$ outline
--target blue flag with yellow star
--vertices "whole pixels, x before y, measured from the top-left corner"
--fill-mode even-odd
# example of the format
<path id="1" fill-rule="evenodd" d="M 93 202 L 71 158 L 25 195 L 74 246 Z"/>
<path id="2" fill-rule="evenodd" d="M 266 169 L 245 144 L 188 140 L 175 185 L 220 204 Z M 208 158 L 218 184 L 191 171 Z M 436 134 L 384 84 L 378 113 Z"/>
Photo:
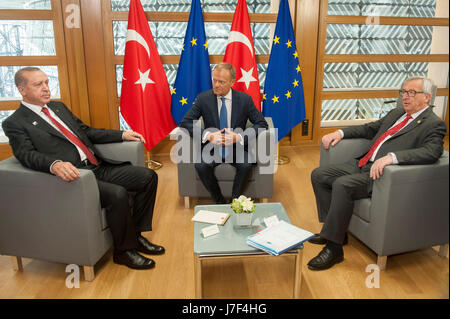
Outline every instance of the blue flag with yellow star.
<path id="1" fill-rule="evenodd" d="M 185 37 L 176 79 L 172 90 L 171 107 L 171 112 L 173 117 L 177 124 L 179 124 L 187 111 L 191 108 L 192 104 L 199 93 L 208 90 L 212 88 L 212 83 L 208 49 L 204 27 L 204 23 L 201 9 L 200 0 L 192 0 L 191 10 L 187 29 Z"/>
<path id="2" fill-rule="evenodd" d="M 272 117 L 274 127 L 278 129 L 278 141 L 290 133 L 294 127 L 304 120 L 305 116 L 305 106 L 302 79 L 298 53 L 296 47 L 295 39 L 289 7 L 288 0 L 281 0 L 276 25 L 266 77 L 264 94 L 263 99 L 263 114 L 267 117 Z"/>

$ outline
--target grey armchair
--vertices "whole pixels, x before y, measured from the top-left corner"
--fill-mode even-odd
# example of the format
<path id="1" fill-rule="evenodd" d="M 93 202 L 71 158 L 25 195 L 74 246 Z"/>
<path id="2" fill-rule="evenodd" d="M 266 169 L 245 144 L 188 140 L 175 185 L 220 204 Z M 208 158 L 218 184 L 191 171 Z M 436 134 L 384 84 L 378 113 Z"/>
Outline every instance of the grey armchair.
<path id="1" fill-rule="evenodd" d="M 0 254 L 12 256 L 14 265 L 17 270 L 23 270 L 21 257 L 35 258 L 55 262 L 80 265 L 84 267 L 84 276 L 87 281 L 92 281 L 94 277 L 94 266 L 112 245 L 112 238 L 104 215 L 105 211 L 101 208 L 97 183 L 94 174 L 89 170 L 80 169 L 81 177 L 73 182 L 68 183 L 53 175 L 36 171 L 23 167 L 14 156 L 0 162 Z M 141 142 L 121 142 L 123 143 L 100 144 L 96 145 L 102 156 L 106 158 L 122 161 L 129 161 L 134 165 L 145 166 L 144 147 Z"/>
<path id="2" fill-rule="evenodd" d="M 449 153 L 445 151 L 441 158 L 436 163 L 428 165 L 393 165 L 385 167 L 381 179 L 374 181 L 372 198 L 362 199 L 355 202 L 353 215 L 350 222 L 349 231 L 378 255 L 377 263 L 381 270 L 386 268 L 387 256 L 432 246 L 441 245 L 439 255 L 444 257 L 448 248 L 449 236 Z M 320 161 L 320 166 L 335 163 L 345 162 L 369 149 L 369 141 L 364 139 L 344 139 L 327 151 L 321 146 Z"/>
<path id="3" fill-rule="evenodd" d="M 273 196 L 273 175 L 276 168 L 275 165 L 275 146 L 276 142 L 272 119 L 269 117 L 265 117 L 270 128 L 259 134 L 257 139 L 256 148 L 248 151 L 255 155 L 256 163 L 254 166 L 244 193 L 247 196 L 260 199 L 265 202 Z M 184 197 L 185 207 L 190 208 L 190 197 L 210 197 L 209 193 L 204 186 L 199 178 L 195 168 L 194 159 L 193 143 L 189 142 L 189 155 L 187 159 L 182 161 L 178 160 L 178 177 L 179 195 Z M 215 168 L 215 173 L 224 196 L 231 197 L 233 181 L 235 174 L 235 168 L 229 164 L 221 164 Z M 175 138 L 179 141 L 186 140 L 193 141 L 187 132 L 179 131 L 175 137 L 171 135 L 171 139 Z M 179 148 L 176 155 L 178 159 L 184 158 L 183 149 Z M 252 124 L 248 121 L 247 127 Z"/>

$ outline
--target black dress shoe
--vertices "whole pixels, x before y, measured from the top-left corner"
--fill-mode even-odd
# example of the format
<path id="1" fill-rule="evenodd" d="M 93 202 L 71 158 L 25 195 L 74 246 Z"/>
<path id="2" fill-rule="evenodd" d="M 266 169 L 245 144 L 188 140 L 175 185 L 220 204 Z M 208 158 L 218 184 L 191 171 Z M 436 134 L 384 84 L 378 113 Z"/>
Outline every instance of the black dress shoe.
<path id="1" fill-rule="evenodd" d="M 332 249 L 327 246 L 325 246 L 322 250 L 317 256 L 310 260 L 308 264 L 308 268 L 312 270 L 323 270 L 331 268 L 334 264 L 342 262 L 344 260 L 342 247 L 339 249 Z"/>
<path id="2" fill-rule="evenodd" d="M 150 242 L 144 237 L 140 235 L 137 238 L 138 245 L 137 250 L 142 253 L 146 254 L 157 255 L 164 254 L 165 250 L 164 247 L 157 245 L 153 244 Z"/>
<path id="3" fill-rule="evenodd" d="M 314 237 L 313 237 L 307 241 L 313 244 L 315 244 L 322 245 L 327 244 L 328 240 L 320 236 L 320 234 L 314 234 Z M 347 245 L 348 243 L 348 236 L 346 232 L 343 243 L 343 245 Z"/>
<path id="4" fill-rule="evenodd" d="M 117 264 L 125 265 L 130 268 L 135 269 L 141 270 L 153 268 L 155 266 L 155 262 L 152 260 L 140 255 L 136 250 L 131 250 L 127 251 L 121 252 L 118 253 L 114 252 L 113 261 Z"/>

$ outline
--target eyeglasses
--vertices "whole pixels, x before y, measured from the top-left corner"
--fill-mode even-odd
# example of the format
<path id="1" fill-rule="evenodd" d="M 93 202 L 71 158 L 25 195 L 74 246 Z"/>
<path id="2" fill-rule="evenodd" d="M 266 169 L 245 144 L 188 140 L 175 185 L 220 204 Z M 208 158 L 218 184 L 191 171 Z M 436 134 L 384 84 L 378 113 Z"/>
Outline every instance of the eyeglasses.
<path id="1" fill-rule="evenodd" d="M 399 89 L 399 93 L 402 97 L 403 95 L 403 94 L 407 93 L 409 97 L 416 97 L 414 96 L 418 93 L 426 93 L 422 91 L 409 90 L 405 90 L 401 89 L 400 91 Z"/>

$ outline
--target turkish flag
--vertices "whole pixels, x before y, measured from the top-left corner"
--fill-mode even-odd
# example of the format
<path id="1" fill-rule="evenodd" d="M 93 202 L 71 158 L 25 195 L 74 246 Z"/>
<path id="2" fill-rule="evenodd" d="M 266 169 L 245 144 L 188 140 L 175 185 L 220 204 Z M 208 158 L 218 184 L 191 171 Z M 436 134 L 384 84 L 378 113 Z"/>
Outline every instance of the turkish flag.
<path id="1" fill-rule="evenodd" d="M 171 114 L 171 97 L 166 75 L 142 6 L 139 0 L 131 0 L 129 13 L 124 62 L 120 105 L 123 118 L 133 130 L 143 135 L 146 141 L 145 148 L 149 151 L 171 132 L 176 126 Z"/>
<path id="2" fill-rule="evenodd" d="M 258 110 L 261 110 L 261 100 L 260 87 L 255 54 L 246 0 L 238 0 L 229 36 L 224 58 L 224 62 L 232 64 L 236 70 L 236 81 L 232 88 L 244 92 L 251 96 Z"/>

